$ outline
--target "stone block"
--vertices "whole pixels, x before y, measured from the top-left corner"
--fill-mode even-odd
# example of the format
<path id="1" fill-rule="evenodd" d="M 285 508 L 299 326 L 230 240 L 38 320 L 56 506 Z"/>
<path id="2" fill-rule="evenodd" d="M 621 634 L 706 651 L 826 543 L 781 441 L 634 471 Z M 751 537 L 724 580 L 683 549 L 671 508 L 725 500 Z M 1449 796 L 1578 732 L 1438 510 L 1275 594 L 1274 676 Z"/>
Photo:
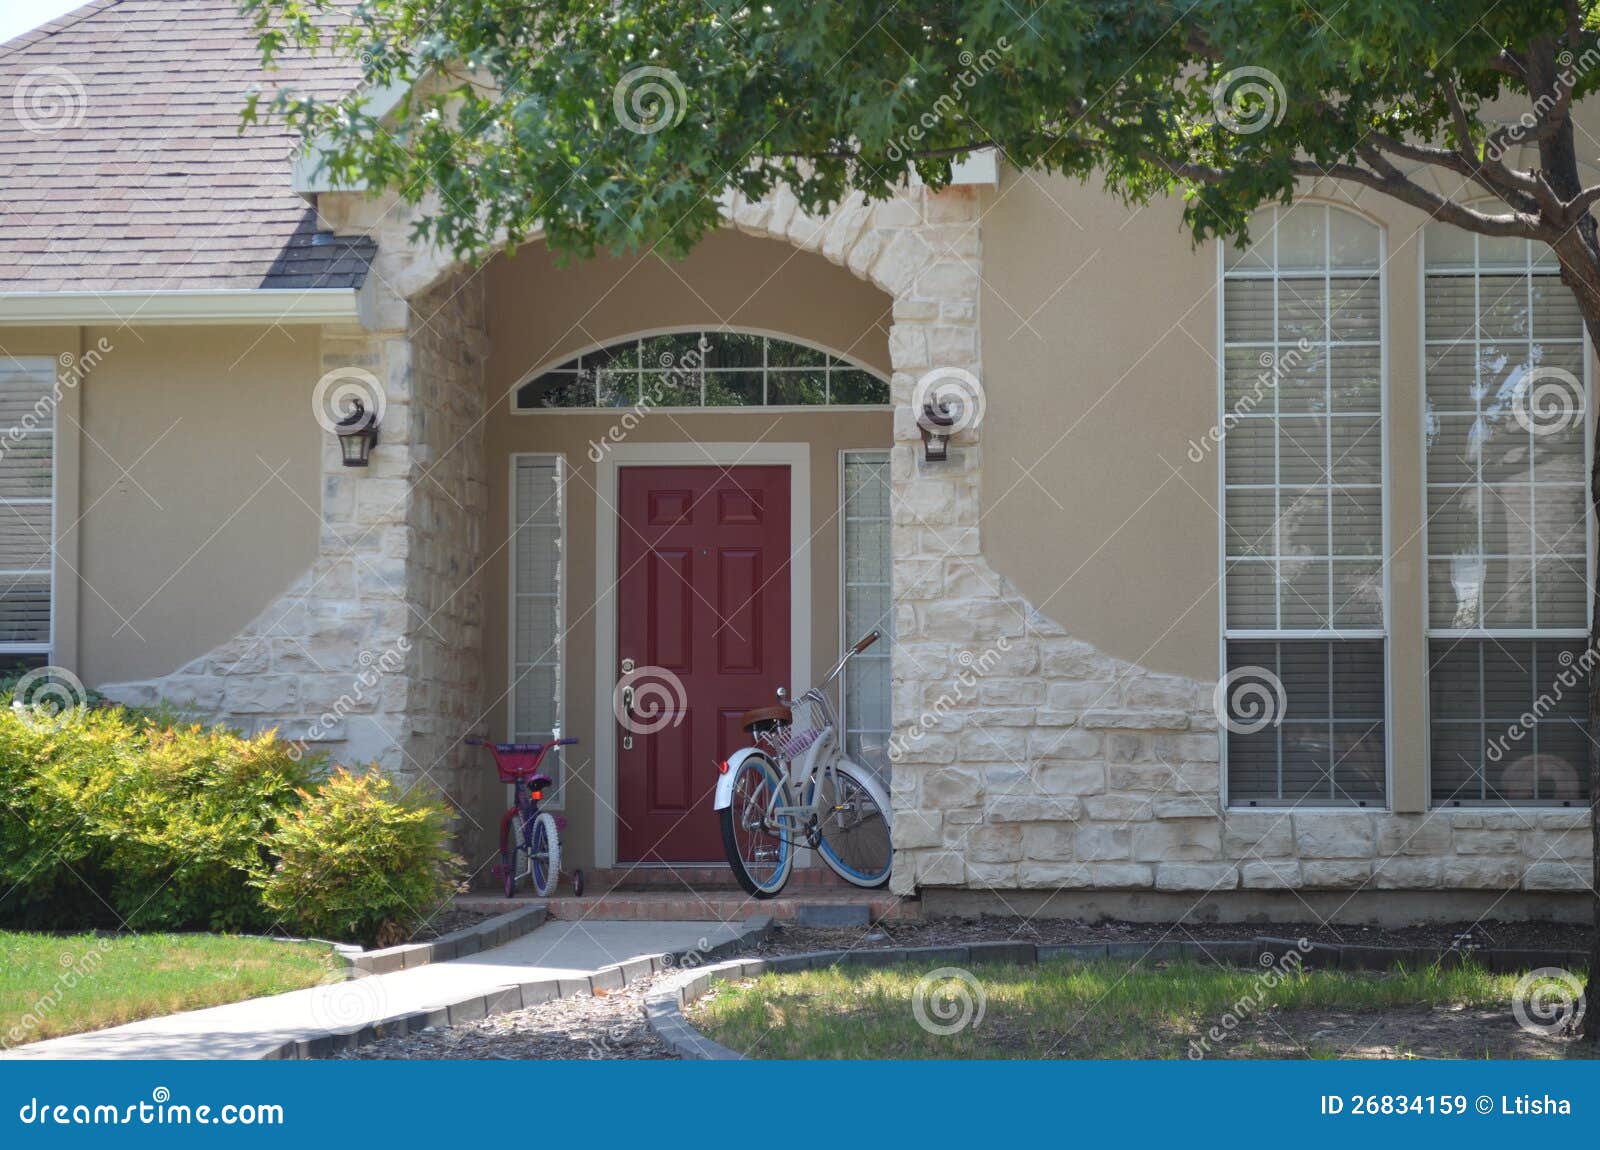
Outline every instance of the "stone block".
<path id="1" fill-rule="evenodd" d="M 1239 869 L 1230 863 L 1187 863 L 1165 862 L 1156 867 L 1156 889 L 1164 891 L 1207 891 L 1230 890 L 1237 887 L 1239 880 Z"/>
<path id="2" fill-rule="evenodd" d="M 1371 858 L 1375 848 L 1375 835 L 1372 816 L 1359 810 L 1311 813 L 1294 813 L 1293 818 L 1297 854 L 1304 859 L 1340 859 Z"/>
<path id="3" fill-rule="evenodd" d="M 1293 860 L 1278 860 L 1270 861 L 1256 860 L 1242 863 L 1240 867 L 1242 886 L 1247 889 L 1295 889 L 1301 885 L 1300 864 Z"/>
<path id="4" fill-rule="evenodd" d="M 1219 821 L 1178 820 L 1136 825 L 1132 831 L 1132 848 L 1134 860 L 1155 862 L 1216 860 L 1221 854 L 1221 830 Z"/>
<path id="5" fill-rule="evenodd" d="M 1301 862 L 1302 886 L 1311 889 L 1359 889 L 1371 878 L 1372 864 L 1364 860 L 1336 860 L 1306 859 Z"/>
<path id="6" fill-rule="evenodd" d="M 1123 861 L 1132 858 L 1132 832 L 1128 827 L 1099 824 L 1082 824 L 1077 829 L 1074 839 L 1074 855 L 1082 861 Z"/>
<path id="7" fill-rule="evenodd" d="M 1524 867 L 1520 859 L 1501 856 L 1484 855 L 1447 859 L 1443 865 L 1442 886 L 1451 889 L 1509 890 L 1518 888 L 1523 882 Z"/>
<path id="8" fill-rule="evenodd" d="M 1292 816 L 1287 812 L 1229 812 L 1225 815 L 1223 827 L 1223 849 L 1228 858 L 1254 857 L 1269 858 L 1293 855 L 1294 847 Z"/>

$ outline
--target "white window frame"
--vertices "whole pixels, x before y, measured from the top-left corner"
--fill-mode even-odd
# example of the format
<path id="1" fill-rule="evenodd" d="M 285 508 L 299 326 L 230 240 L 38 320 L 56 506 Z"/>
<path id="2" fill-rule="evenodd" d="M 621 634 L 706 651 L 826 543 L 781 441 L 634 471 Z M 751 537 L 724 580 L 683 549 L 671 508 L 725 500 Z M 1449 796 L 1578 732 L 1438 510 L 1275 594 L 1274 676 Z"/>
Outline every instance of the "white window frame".
<path id="1" fill-rule="evenodd" d="M 743 326 L 702 324 L 643 329 L 593 343 L 554 358 L 520 377 L 509 390 L 506 401 L 511 414 L 518 416 L 620 414 L 634 410 L 637 404 L 610 406 L 527 408 L 518 406 L 517 395 L 523 386 L 575 358 L 625 343 L 666 335 L 679 335 L 703 332 L 758 336 L 802 346 L 846 361 L 852 369 L 866 372 L 887 386 L 890 382 L 885 373 L 836 348 L 776 330 Z M 811 413 L 835 411 L 893 412 L 893 404 L 830 404 L 795 405 L 718 405 L 682 406 L 652 405 L 647 409 L 692 414 L 747 414 L 753 412 L 791 413 Z"/>
<path id="2" fill-rule="evenodd" d="M 1474 327 L 1471 339 L 1475 364 L 1480 346 L 1481 282 L 1482 275 L 1522 275 L 1527 278 L 1530 312 L 1533 275 L 1544 275 L 1560 283 L 1558 265 L 1542 266 L 1535 262 L 1536 243 L 1526 240 L 1523 264 L 1482 260 L 1482 236 L 1475 233 L 1472 265 L 1430 269 L 1427 256 L 1428 227 L 1423 227 L 1420 238 L 1418 268 L 1418 427 L 1419 475 L 1422 492 L 1422 611 L 1424 656 L 1428 670 L 1432 668 L 1432 643 L 1434 639 L 1479 642 L 1486 640 L 1531 641 L 1587 640 L 1594 621 L 1593 585 L 1597 569 L 1597 539 L 1586 480 L 1593 463 L 1596 416 L 1593 388 L 1595 375 L 1594 352 L 1585 328 L 1574 342 L 1581 346 L 1585 402 L 1583 519 L 1585 527 L 1586 581 L 1585 628 L 1432 628 L 1431 565 L 1428 457 L 1428 374 L 1429 344 L 1427 332 L 1428 282 L 1431 276 L 1474 277 Z M 1425 721 L 1423 735 L 1426 804 L 1428 809 L 1491 808 L 1571 809 L 1571 804 L 1543 800 L 1451 799 L 1447 804 L 1436 801 L 1433 789 L 1433 724 L 1431 689 L 1425 691 Z M 1537 573 L 1535 564 L 1533 589 L 1537 594 Z"/>
<path id="3" fill-rule="evenodd" d="M 847 634 L 848 591 L 851 585 L 848 578 L 847 530 L 849 518 L 846 497 L 846 467 L 853 456 L 881 457 L 885 466 L 890 466 L 891 454 L 888 449 L 844 449 L 839 452 L 838 476 L 839 524 L 839 587 L 838 610 L 839 650 L 842 655 L 860 636 Z M 848 747 L 850 734 L 854 728 L 849 710 L 849 678 L 852 667 L 847 663 L 839 684 L 839 694 L 842 747 Z M 887 584 L 891 598 L 888 625 L 883 641 L 893 645 L 893 554 L 891 548 Z M 891 727 L 882 732 L 886 745 L 893 732 L 893 716 L 891 712 Z M 893 529 L 892 513 L 883 520 Z"/>
<path id="4" fill-rule="evenodd" d="M 1395 787 L 1393 741 L 1393 644 L 1389 637 L 1392 601 L 1389 413 L 1390 395 L 1390 340 L 1387 230 L 1383 223 L 1345 204 L 1314 198 L 1296 199 L 1293 208 L 1319 206 L 1324 209 L 1324 260 L 1321 268 L 1326 286 L 1334 279 L 1377 278 L 1379 319 L 1379 387 L 1381 559 L 1381 628 L 1263 629 L 1230 628 L 1227 611 L 1227 574 L 1228 570 L 1226 445 L 1228 421 L 1226 353 L 1232 347 L 1272 348 L 1275 363 L 1279 361 L 1277 297 L 1273 298 L 1273 340 L 1229 342 L 1226 337 L 1226 285 L 1229 278 L 1276 280 L 1283 274 L 1277 259 L 1277 225 L 1288 208 L 1273 204 L 1272 267 L 1229 269 L 1227 244 L 1217 242 L 1216 369 L 1218 555 L 1219 679 L 1227 675 L 1229 640 L 1382 640 L 1384 653 L 1384 792 L 1382 804 L 1334 800 L 1310 803 L 1298 798 L 1236 806 L 1230 796 L 1227 730 L 1220 730 L 1220 789 L 1224 810 L 1258 811 L 1303 807 L 1331 811 L 1393 810 Z M 1343 211 L 1369 224 L 1377 231 L 1378 255 L 1376 268 L 1335 272 L 1331 269 L 1332 213 Z M 1274 448 L 1274 489 L 1280 488 L 1276 444 Z M 1281 594 L 1274 610 L 1281 622 Z M 1261 241 L 1261 236 L 1252 236 L 1253 245 Z"/>
<path id="5" fill-rule="evenodd" d="M 57 542 L 59 529 L 60 403 L 53 400 L 50 404 L 51 465 L 50 470 L 50 495 L 44 498 L 0 499 L 0 506 L 50 506 L 50 536 L 47 541 L 49 602 L 48 640 L 43 643 L 0 642 L 0 661 L 9 656 L 44 655 L 47 664 L 52 662 L 57 639 L 58 580 L 57 575 Z M 17 374 L 31 375 L 35 370 L 48 381 L 44 391 L 53 397 L 57 381 L 56 373 L 57 361 L 49 357 L 10 357 L 5 367 L 18 369 Z M 38 575 L 36 570 L 0 570 L 0 581 Z M 38 433 L 11 429 L 7 434 L 29 435 Z M 5 585 L 0 582 L 0 594 Z"/>
<path id="6" fill-rule="evenodd" d="M 520 602 L 539 593 L 525 591 L 518 586 L 517 535 L 520 529 L 517 489 L 518 462 L 531 459 L 555 462 L 558 487 L 562 492 L 557 523 L 558 550 L 556 584 L 556 625 L 553 658 L 557 679 L 556 711 L 553 735 L 561 738 L 564 726 L 567 681 L 565 674 L 567 589 L 568 503 L 564 493 L 569 473 L 565 454 L 556 452 L 517 452 L 508 457 L 508 601 L 506 742 L 518 742 L 517 726 L 519 677 L 517 642 Z M 555 749 L 545 761 L 544 772 L 554 780 L 552 795 L 541 801 L 541 808 L 560 811 L 565 809 L 567 773 L 564 747 Z"/>

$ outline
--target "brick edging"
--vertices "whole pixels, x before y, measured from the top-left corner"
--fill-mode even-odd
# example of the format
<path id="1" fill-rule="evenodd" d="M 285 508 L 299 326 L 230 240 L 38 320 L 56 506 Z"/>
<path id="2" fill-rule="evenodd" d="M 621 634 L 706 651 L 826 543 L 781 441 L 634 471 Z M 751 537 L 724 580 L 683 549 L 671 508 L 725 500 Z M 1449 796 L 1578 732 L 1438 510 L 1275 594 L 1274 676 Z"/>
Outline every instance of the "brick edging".
<path id="1" fill-rule="evenodd" d="M 339 951 L 347 964 L 349 977 L 383 974 L 463 957 L 498 946 L 531 932 L 546 921 L 548 914 L 546 906 L 538 904 L 508 912 L 446 934 L 432 941 L 406 944 L 368 951 Z"/>
<path id="2" fill-rule="evenodd" d="M 324 1058 L 384 1038 L 402 1036 L 428 1028 L 468 1022 L 583 993 L 616 990 L 690 961 L 701 962 L 724 955 L 770 933 L 774 921 L 769 916 L 757 915 L 744 920 L 734 937 L 701 951 L 693 949 L 666 952 L 604 967 L 587 976 L 533 981 L 504 987 L 410 1013 L 386 1017 L 356 1028 L 289 1040 L 262 1057 L 267 1060 Z M 516 913 L 543 912 L 543 906 Z M 458 958 L 477 950 L 456 953 Z M 496 919 L 472 929 L 487 927 Z"/>
<path id="3" fill-rule="evenodd" d="M 705 995 L 714 983 L 840 965 L 883 967 L 918 961 L 943 965 L 991 962 L 1027 965 L 1058 958 L 1092 961 L 1109 959 L 1144 960 L 1194 959 L 1244 967 L 1271 967 L 1296 951 L 1304 968 L 1352 970 L 1385 970 L 1397 963 L 1458 965 L 1467 957 L 1478 959 L 1493 972 L 1504 973 L 1546 966 L 1585 968 L 1588 952 L 1531 948 L 1481 948 L 1475 949 L 1337 945 L 1261 936 L 1242 940 L 1058 944 L 996 941 L 944 946 L 820 951 L 762 959 L 735 959 L 686 972 L 651 991 L 645 999 L 645 1016 L 650 1029 L 682 1059 L 743 1060 L 745 1056 L 711 1039 L 688 1021 L 682 1010 Z"/>

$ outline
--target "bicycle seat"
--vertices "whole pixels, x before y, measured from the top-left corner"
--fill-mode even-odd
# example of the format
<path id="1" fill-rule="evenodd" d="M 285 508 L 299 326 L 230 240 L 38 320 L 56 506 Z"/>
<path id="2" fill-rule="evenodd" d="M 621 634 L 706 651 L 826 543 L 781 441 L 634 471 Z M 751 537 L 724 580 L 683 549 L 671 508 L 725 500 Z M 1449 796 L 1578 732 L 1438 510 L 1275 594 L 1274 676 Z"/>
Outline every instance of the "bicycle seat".
<path id="1" fill-rule="evenodd" d="M 748 733 L 754 734 L 760 731 L 779 724 L 788 725 L 793 722 L 792 708 L 782 705 L 772 705 L 752 709 L 742 714 L 739 720 L 739 726 Z"/>

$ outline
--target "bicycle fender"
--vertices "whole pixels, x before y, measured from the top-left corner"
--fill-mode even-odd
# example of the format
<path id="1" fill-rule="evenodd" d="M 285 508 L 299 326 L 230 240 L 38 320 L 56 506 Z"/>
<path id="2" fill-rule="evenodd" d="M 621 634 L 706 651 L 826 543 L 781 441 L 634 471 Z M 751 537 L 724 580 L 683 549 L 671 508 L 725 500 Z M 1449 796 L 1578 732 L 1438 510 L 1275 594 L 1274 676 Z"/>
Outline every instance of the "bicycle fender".
<path id="1" fill-rule="evenodd" d="M 749 757 L 753 755 L 768 757 L 759 747 L 747 747 L 734 752 L 726 761 L 727 769 L 720 774 L 715 792 L 714 810 L 722 810 L 731 806 L 735 776 L 740 765 Z"/>

